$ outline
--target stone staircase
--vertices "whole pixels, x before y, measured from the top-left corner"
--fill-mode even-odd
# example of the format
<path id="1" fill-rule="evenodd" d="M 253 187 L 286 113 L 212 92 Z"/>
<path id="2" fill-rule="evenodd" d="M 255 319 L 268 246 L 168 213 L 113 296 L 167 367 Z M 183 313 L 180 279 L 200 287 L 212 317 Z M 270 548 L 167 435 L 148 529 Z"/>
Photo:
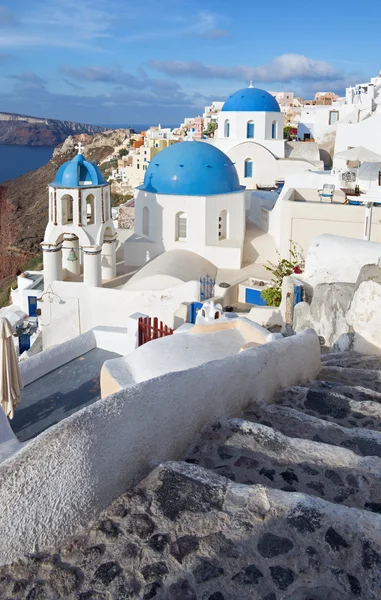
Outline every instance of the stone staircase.
<path id="1" fill-rule="evenodd" d="M 85 531 L 65 542 L 60 548 L 27 557 L 16 563 L 0 569 L 0 600 L 60 599 L 87 600 L 140 599 L 177 600 L 380 600 L 381 591 L 381 357 L 366 357 L 350 353 L 322 355 L 322 368 L 315 381 L 281 390 L 271 405 L 251 404 L 241 417 L 218 420 L 202 431 L 182 461 L 160 465 L 138 486 L 120 497 Z"/>
<path id="2" fill-rule="evenodd" d="M 296 492 L 316 496 L 331 502 L 374 512 L 381 513 L 381 357 L 365 357 L 351 353 L 322 355 L 322 367 L 317 379 L 303 386 L 293 386 L 280 391 L 273 404 L 251 405 L 240 419 L 227 418 L 214 423 L 201 434 L 185 460 L 208 469 L 238 483 L 248 485 L 257 484 L 287 492 Z"/>

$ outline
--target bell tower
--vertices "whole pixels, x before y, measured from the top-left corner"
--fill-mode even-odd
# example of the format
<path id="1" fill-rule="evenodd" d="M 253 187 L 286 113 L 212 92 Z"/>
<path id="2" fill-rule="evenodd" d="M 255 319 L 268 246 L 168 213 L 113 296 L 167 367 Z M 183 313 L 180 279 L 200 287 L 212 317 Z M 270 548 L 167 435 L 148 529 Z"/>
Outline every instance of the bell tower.
<path id="1" fill-rule="evenodd" d="M 49 186 L 49 220 L 42 245 L 44 261 L 44 276 L 45 288 L 56 280 L 78 280 L 83 272 L 83 280 L 87 285 L 98 287 L 105 281 L 114 278 L 116 274 L 116 235 L 111 216 L 110 184 L 104 181 L 102 174 L 97 165 L 86 160 L 83 154 L 83 146 L 80 142 L 76 148 L 79 152 L 72 160 L 65 163 L 58 169 L 55 179 Z"/>

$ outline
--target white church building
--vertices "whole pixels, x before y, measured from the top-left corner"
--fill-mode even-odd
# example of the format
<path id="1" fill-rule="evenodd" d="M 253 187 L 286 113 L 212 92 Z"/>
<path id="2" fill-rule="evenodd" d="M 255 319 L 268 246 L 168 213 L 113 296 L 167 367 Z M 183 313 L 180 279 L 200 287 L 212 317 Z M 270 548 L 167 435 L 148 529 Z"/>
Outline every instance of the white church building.
<path id="1" fill-rule="evenodd" d="M 49 186 L 49 219 L 42 244 L 44 267 L 44 277 L 45 289 L 54 281 L 77 279 L 83 274 L 83 281 L 88 285 L 98 287 L 105 281 L 112 279 L 116 273 L 116 235 L 111 215 L 110 194 L 110 185 L 104 181 L 100 170 L 96 165 L 86 160 L 82 153 L 82 148 L 79 144 L 77 155 L 70 161 L 63 164 L 58 170 L 54 181 Z"/>
<path id="2" fill-rule="evenodd" d="M 150 163 L 146 172 L 143 184 L 135 190 L 135 222 L 134 235 L 125 242 L 125 263 L 133 265 L 141 265 L 151 258 L 170 250 L 189 250 L 204 258 L 220 268 L 240 269 L 242 262 L 242 253 L 245 234 L 245 188 L 240 183 L 236 168 L 231 160 L 218 148 L 201 142 L 189 141 L 170 146 L 156 155 Z"/>
<path id="3" fill-rule="evenodd" d="M 204 141 L 218 148 L 228 155 L 236 167 L 241 184 L 250 190 L 261 186 L 268 187 L 275 186 L 276 182 L 283 181 L 288 174 L 301 172 L 311 169 L 323 169 L 323 164 L 320 159 L 318 146 L 314 144 L 304 144 L 297 142 L 287 142 L 284 138 L 283 130 L 284 124 L 284 116 L 277 101 L 268 91 L 252 87 L 251 83 L 249 87 L 237 91 L 226 100 L 218 116 L 218 128 L 214 137 Z"/>

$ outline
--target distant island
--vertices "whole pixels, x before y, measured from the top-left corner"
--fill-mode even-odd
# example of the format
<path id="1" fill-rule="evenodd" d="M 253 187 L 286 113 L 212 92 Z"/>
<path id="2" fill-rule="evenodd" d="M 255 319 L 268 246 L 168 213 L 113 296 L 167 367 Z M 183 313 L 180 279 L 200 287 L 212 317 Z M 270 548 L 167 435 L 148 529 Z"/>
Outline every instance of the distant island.
<path id="1" fill-rule="evenodd" d="M 50 146 L 54 146 L 61 143 L 70 135 L 83 134 L 88 134 L 92 135 L 97 133 L 106 131 L 106 127 L 82 124 L 75 122 L 44 118 L 35 117 L 10 113 L 0 112 L 0 144 L 9 145 Z"/>

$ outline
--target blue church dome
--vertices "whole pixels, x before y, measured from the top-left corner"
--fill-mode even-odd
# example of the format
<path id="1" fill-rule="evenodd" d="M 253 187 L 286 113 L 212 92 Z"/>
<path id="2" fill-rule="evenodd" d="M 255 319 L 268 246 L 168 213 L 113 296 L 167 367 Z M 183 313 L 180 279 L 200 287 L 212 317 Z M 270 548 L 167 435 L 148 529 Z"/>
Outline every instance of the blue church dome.
<path id="1" fill-rule="evenodd" d="M 204 142 L 189 141 L 176 143 L 159 152 L 151 161 L 145 173 L 144 182 L 138 189 L 153 193 L 164 194 L 197 196 L 216 195 L 235 192 L 245 189 L 240 184 L 236 169 L 229 157 L 216 147 Z"/>
<path id="2" fill-rule="evenodd" d="M 105 185 L 105 182 L 101 172 L 97 165 L 86 160 L 82 154 L 77 154 L 72 160 L 65 163 L 59 168 L 55 177 L 55 181 L 50 185 L 57 187 L 74 188 L 79 187 Z"/>
<path id="3" fill-rule="evenodd" d="M 239 90 L 230 96 L 223 106 L 222 111 L 226 111 L 235 112 L 239 111 L 256 112 L 280 112 L 280 108 L 278 102 L 271 94 L 264 90 L 252 87 L 250 87 Z"/>

